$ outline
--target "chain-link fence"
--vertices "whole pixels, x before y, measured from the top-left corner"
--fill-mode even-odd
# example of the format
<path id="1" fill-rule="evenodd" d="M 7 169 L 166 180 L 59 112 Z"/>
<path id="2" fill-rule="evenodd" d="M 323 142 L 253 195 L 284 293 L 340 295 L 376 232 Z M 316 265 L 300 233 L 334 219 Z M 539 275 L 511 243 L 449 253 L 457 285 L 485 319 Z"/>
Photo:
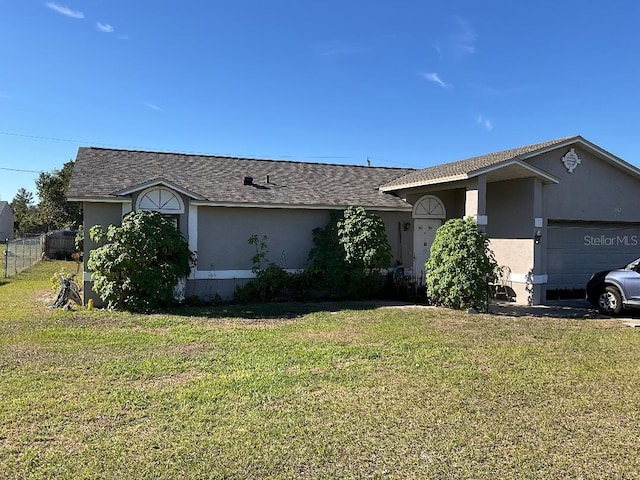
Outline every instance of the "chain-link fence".
<path id="1" fill-rule="evenodd" d="M 16 240 L 4 241 L 0 247 L 2 254 L 2 277 L 5 278 L 15 275 L 23 270 L 32 266 L 42 258 L 43 246 L 42 248 L 44 235 L 40 235 L 32 237 L 24 238 Z"/>

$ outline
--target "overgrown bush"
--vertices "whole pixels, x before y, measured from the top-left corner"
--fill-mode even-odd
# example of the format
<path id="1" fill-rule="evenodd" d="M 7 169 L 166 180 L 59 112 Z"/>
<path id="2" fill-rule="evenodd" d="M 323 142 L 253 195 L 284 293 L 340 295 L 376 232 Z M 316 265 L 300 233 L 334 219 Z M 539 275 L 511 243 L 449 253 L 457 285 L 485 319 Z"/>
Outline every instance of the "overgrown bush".
<path id="1" fill-rule="evenodd" d="M 313 229 L 313 237 L 315 245 L 310 252 L 311 269 L 317 273 L 319 280 L 318 288 L 328 290 L 331 296 L 345 298 L 361 298 L 374 296 L 381 280 L 378 270 L 389 268 L 392 257 L 391 249 L 388 243 L 383 220 L 377 214 L 369 213 L 362 207 L 349 207 L 343 212 L 333 212 L 326 227 Z"/>
<path id="2" fill-rule="evenodd" d="M 110 308 L 134 311 L 146 311 L 169 306 L 173 303 L 173 290 L 179 280 L 190 273 L 192 254 L 186 241 L 174 225 L 158 213 L 138 210 L 130 213 L 124 217 L 120 226 L 109 226 L 106 233 L 99 224 L 90 229 L 90 238 L 96 242 L 106 242 L 90 252 L 88 267 L 92 271 L 93 289 Z"/>
<path id="3" fill-rule="evenodd" d="M 299 300 L 306 300 L 312 297 L 345 298 L 363 298 L 372 297 L 384 283 L 385 278 L 380 275 L 379 270 L 388 268 L 392 258 L 391 249 L 388 243 L 383 219 L 376 215 L 368 212 L 363 207 L 350 207 L 342 212 L 332 212 L 328 224 L 323 228 L 313 229 L 314 246 L 309 253 L 310 267 L 298 273 L 289 273 L 273 262 L 267 262 L 267 236 L 252 235 L 247 242 L 255 247 L 255 253 L 252 257 L 252 272 L 256 275 L 255 279 L 236 289 L 235 299 L 241 302 L 272 301 L 283 298 Z"/>
<path id="4" fill-rule="evenodd" d="M 465 219 L 452 219 L 443 224 L 437 231 L 426 266 L 426 274 L 427 294 L 430 301 L 434 304 L 456 309 L 473 308 L 486 311 L 487 307 L 487 280 L 494 275 L 498 267 L 488 241 L 484 234 L 480 232 L 473 218 Z"/>

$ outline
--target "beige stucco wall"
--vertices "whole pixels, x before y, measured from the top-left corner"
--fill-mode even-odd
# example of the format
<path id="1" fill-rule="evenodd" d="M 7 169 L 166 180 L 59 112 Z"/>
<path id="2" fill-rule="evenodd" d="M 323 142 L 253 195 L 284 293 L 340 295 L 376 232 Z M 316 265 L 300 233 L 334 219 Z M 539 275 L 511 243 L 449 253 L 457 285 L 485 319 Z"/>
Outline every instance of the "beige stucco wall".
<path id="1" fill-rule="evenodd" d="M 515 301 L 520 304 L 528 304 L 528 294 L 526 290 L 526 275 L 533 268 L 534 256 L 534 239 L 490 238 L 490 247 L 494 254 L 497 262 L 499 266 L 505 266 L 510 268 L 511 274 L 508 285 L 515 291 L 516 295 Z"/>

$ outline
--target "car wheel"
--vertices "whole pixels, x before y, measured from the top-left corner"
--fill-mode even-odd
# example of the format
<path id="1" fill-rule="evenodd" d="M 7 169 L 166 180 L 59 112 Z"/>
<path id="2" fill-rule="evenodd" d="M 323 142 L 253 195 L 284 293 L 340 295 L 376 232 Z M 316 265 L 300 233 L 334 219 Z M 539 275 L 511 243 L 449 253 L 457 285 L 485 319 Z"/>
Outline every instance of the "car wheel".
<path id="1" fill-rule="evenodd" d="M 617 288 L 612 286 L 608 286 L 598 295 L 597 308 L 600 313 L 607 315 L 616 315 L 620 313 L 622 309 L 622 301 L 621 296 Z"/>

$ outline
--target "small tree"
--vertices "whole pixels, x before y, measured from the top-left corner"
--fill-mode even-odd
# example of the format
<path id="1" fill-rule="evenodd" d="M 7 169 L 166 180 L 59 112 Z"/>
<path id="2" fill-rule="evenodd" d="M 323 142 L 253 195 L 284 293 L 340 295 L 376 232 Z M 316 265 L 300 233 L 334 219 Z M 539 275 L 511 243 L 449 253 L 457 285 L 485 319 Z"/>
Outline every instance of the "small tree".
<path id="1" fill-rule="evenodd" d="M 392 257 L 391 249 L 388 243 L 383 219 L 372 213 L 367 213 L 363 207 L 349 207 L 341 214 L 336 212 L 331 214 L 330 221 L 324 229 L 314 229 L 313 234 L 315 246 L 310 252 L 309 258 L 312 262 L 312 268 L 322 280 L 320 287 L 329 289 L 341 296 L 358 297 L 369 296 L 379 278 L 374 269 L 389 268 Z"/>
<path id="2" fill-rule="evenodd" d="M 39 215 L 38 210 L 34 203 L 33 193 L 29 192 L 24 188 L 20 188 L 11 203 L 11 205 L 14 211 L 14 229 L 16 234 L 20 236 L 31 233 L 35 233 L 41 231 L 41 227 L 39 221 Z"/>
<path id="3" fill-rule="evenodd" d="M 318 227 L 312 230 L 314 246 L 309 253 L 309 259 L 311 263 L 311 268 L 309 269 L 319 281 L 320 284 L 315 286 L 321 289 L 327 289 L 346 290 L 347 274 L 350 265 L 346 262 L 344 247 L 341 245 L 338 230 L 338 224 L 343 218 L 343 212 L 335 211 L 331 211 L 329 221 L 324 228 Z"/>
<path id="4" fill-rule="evenodd" d="M 173 289 L 181 278 L 189 274 L 192 260 L 192 255 L 185 240 L 179 231 L 166 219 L 156 212 L 134 211 L 124 217 L 120 226 L 109 226 L 106 233 L 99 224 L 90 228 L 90 238 L 96 242 L 107 241 L 103 245 L 91 251 L 87 266 L 92 270 L 93 288 L 103 301 L 107 302 L 110 308 L 134 311 L 146 311 L 171 305 L 173 301 Z"/>
<path id="5" fill-rule="evenodd" d="M 426 264 L 426 273 L 427 293 L 429 298 L 434 304 L 456 309 L 463 309 L 472 307 L 478 310 L 484 310 L 488 309 L 486 285 L 487 278 L 492 276 L 498 267 L 493 253 L 489 248 L 489 243 L 483 233 L 479 231 L 474 218 L 448 220 L 438 229 L 434 242 L 431 248 L 429 260 Z"/>
<path id="6" fill-rule="evenodd" d="M 38 206 L 40 218 L 40 222 L 45 226 L 46 230 L 65 229 L 67 228 L 74 229 L 78 227 L 82 221 L 82 204 L 79 202 L 71 202 L 67 200 L 67 193 L 74 165 L 74 162 L 71 160 L 63 165 L 62 170 L 55 169 L 50 172 L 41 172 L 35 182 L 40 201 Z"/>
<path id="7" fill-rule="evenodd" d="M 358 269 L 366 269 L 369 274 L 376 268 L 388 268 L 392 258 L 391 248 L 387 240 L 384 222 L 378 215 L 367 213 L 364 207 L 348 207 L 343 214 L 343 220 L 338 222 L 338 230 L 339 240 L 345 251 L 345 260 Z"/>

